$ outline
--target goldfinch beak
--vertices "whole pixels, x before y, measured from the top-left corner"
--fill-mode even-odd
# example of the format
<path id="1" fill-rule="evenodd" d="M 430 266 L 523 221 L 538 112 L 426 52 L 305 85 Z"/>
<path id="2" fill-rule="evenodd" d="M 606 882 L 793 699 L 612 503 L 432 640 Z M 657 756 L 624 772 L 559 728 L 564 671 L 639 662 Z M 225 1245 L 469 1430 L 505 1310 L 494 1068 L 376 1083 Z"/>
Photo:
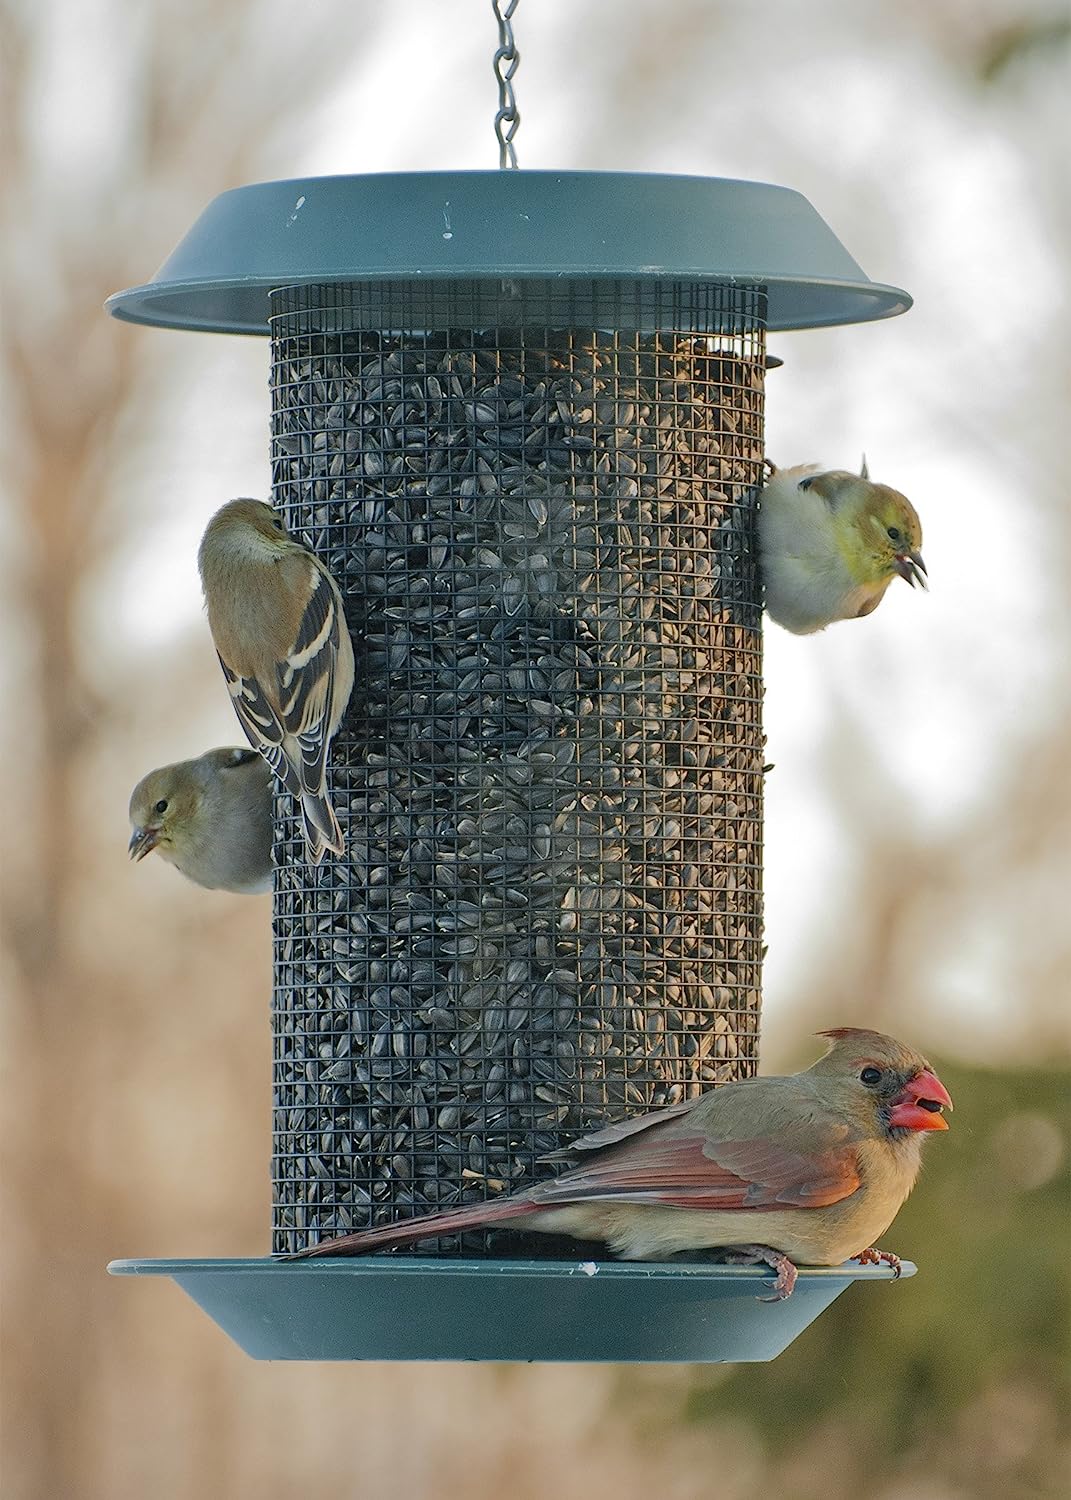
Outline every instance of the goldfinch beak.
<path id="1" fill-rule="evenodd" d="M 129 857 L 135 862 L 140 860 L 156 848 L 159 840 L 159 830 L 151 828 L 135 828 L 131 837 L 128 848 Z"/>
<path id="2" fill-rule="evenodd" d="M 917 584 L 924 589 L 928 587 L 926 580 L 927 576 L 927 570 L 920 552 L 914 551 L 909 553 L 897 555 L 894 564 L 897 573 L 913 587 Z"/>

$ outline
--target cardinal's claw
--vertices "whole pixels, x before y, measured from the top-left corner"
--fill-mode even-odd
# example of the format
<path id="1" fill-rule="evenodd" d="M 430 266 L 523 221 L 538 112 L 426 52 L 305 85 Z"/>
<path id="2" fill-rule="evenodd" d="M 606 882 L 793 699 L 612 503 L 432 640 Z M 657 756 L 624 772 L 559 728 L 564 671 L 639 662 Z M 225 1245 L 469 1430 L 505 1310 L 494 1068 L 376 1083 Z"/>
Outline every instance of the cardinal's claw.
<path id="1" fill-rule="evenodd" d="M 770 1296 L 756 1298 L 764 1302 L 778 1302 L 784 1300 L 791 1295 L 798 1275 L 797 1267 L 787 1256 L 768 1247 L 755 1245 L 738 1247 L 727 1254 L 726 1258 L 737 1263 L 750 1264 L 764 1262 L 777 1271 L 777 1278 L 772 1284 L 773 1290 Z"/>
<path id="2" fill-rule="evenodd" d="M 778 1271 L 771 1296 L 756 1299 L 765 1302 L 777 1302 L 787 1299 L 792 1293 L 798 1274 L 796 1266 L 784 1255 L 774 1254 L 763 1258 Z"/>
<path id="3" fill-rule="evenodd" d="M 874 1247 L 869 1247 L 853 1257 L 860 1265 L 874 1265 L 887 1264 L 893 1269 L 894 1278 L 898 1279 L 902 1273 L 902 1259 L 893 1253 L 879 1250 Z"/>

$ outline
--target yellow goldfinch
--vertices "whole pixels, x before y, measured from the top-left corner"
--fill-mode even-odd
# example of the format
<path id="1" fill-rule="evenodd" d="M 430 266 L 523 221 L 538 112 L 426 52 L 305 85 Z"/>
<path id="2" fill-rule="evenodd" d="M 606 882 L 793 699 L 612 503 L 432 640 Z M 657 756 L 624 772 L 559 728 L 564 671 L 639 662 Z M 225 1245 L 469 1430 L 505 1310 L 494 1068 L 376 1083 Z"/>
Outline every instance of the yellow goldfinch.
<path id="1" fill-rule="evenodd" d="M 141 860 L 154 849 L 193 883 L 209 889 L 220 889 L 239 894 L 258 894 L 272 890 L 272 834 L 271 773 L 264 759 L 253 750 L 227 747 L 210 750 L 194 760 L 164 766 L 149 773 L 136 786 L 130 800 L 129 815 L 133 831 L 129 845 L 130 859 Z"/>
<path id="2" fill-rule="evenodd" d="M 796 634 L 818 632 L 835 621 L 869 615 L 877 606 L 895 576 L 925 587 L 926 569 L 920 553 L 922 538 L 920 521 L 909 500 L 895 489 L 869 481 L 865 458 L 860 476 L 840 470 L 822 471 L 813 465 L 774 469 L 759 499 L 758 534 L 767 613 L 779 625 Z"/>
<path id="3" fill-rule="evenodd" d="M 198 559 L 210 628 L 238 718 L 249 740 L 301 806 L 305 838 L 311 862 L 319 862 L 326 848 L 342 853 L 342 834 L 326 793 L 326 765 L 330 742 L 344 714 L 354 683 L 354 658 L 341 592 L 328 570 L 313 553 L 289 537 L 276 510 L 261 502 L 241 497 L 225 504 L 210 521 L 200 547 Z"/>

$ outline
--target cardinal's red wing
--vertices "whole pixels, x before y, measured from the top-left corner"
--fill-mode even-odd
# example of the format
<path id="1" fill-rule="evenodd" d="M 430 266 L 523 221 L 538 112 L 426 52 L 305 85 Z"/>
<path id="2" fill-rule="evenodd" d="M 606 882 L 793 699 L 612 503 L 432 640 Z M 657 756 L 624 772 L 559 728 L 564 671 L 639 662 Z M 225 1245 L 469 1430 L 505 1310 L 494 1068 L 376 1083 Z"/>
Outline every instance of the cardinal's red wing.
<path id="1" fill-rule="evenodd" d="M 797 1152 L 769 1139 L 719 1142 L 704 1136 L 657 1135 L 653 1132 L 608 1149 L 600 1157 L 530 1191 L 532 1201 L 549 1204 L 594 1199 L 643 1202 L 692 1209 L 770 1209 L 783 1206 L 821 1207 L 847 1198 L 862 1184 L 855 1146 L 842 1144 L 817 1152 Z"/>

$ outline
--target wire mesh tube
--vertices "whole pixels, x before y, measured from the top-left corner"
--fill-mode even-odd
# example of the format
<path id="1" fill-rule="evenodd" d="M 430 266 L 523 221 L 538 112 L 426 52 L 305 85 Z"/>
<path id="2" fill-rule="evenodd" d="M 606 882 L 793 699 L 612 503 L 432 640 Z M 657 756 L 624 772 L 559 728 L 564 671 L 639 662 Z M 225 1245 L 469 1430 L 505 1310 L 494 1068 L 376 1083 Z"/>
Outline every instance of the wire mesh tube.
<path id="1" fill-rule="evenodd" d="M 762 770 L 760 588 L 753 548 L 754 497 L 761 479 L 765 304 L 761 289 L 594 283 L 581 300 L 590 322 L 579 325 L 576 284 L 505 283 L 509 314 L 488 325 L 486 287 L 391 283 L 287 288 L 272 294 L 273 495 L 292 531 L 327 559 L 344 592 L 357 658 L 357 688 L 333 750 L 332 797 L 348 842 L 345 857 L 309 867 L 289 798 L 278 797 L 274 934 L 274 1250 L 286 1252 L 333 1233 L 511 1189 L 556 1169 L 538 1161 L 582 1131 L 755 1071 L 760 1000 Z M 423 1249 L 511 1252 L 516 1236 L 475 1235 Z M 525 1252 L 555 1248 L 533 1235 Z"/>

